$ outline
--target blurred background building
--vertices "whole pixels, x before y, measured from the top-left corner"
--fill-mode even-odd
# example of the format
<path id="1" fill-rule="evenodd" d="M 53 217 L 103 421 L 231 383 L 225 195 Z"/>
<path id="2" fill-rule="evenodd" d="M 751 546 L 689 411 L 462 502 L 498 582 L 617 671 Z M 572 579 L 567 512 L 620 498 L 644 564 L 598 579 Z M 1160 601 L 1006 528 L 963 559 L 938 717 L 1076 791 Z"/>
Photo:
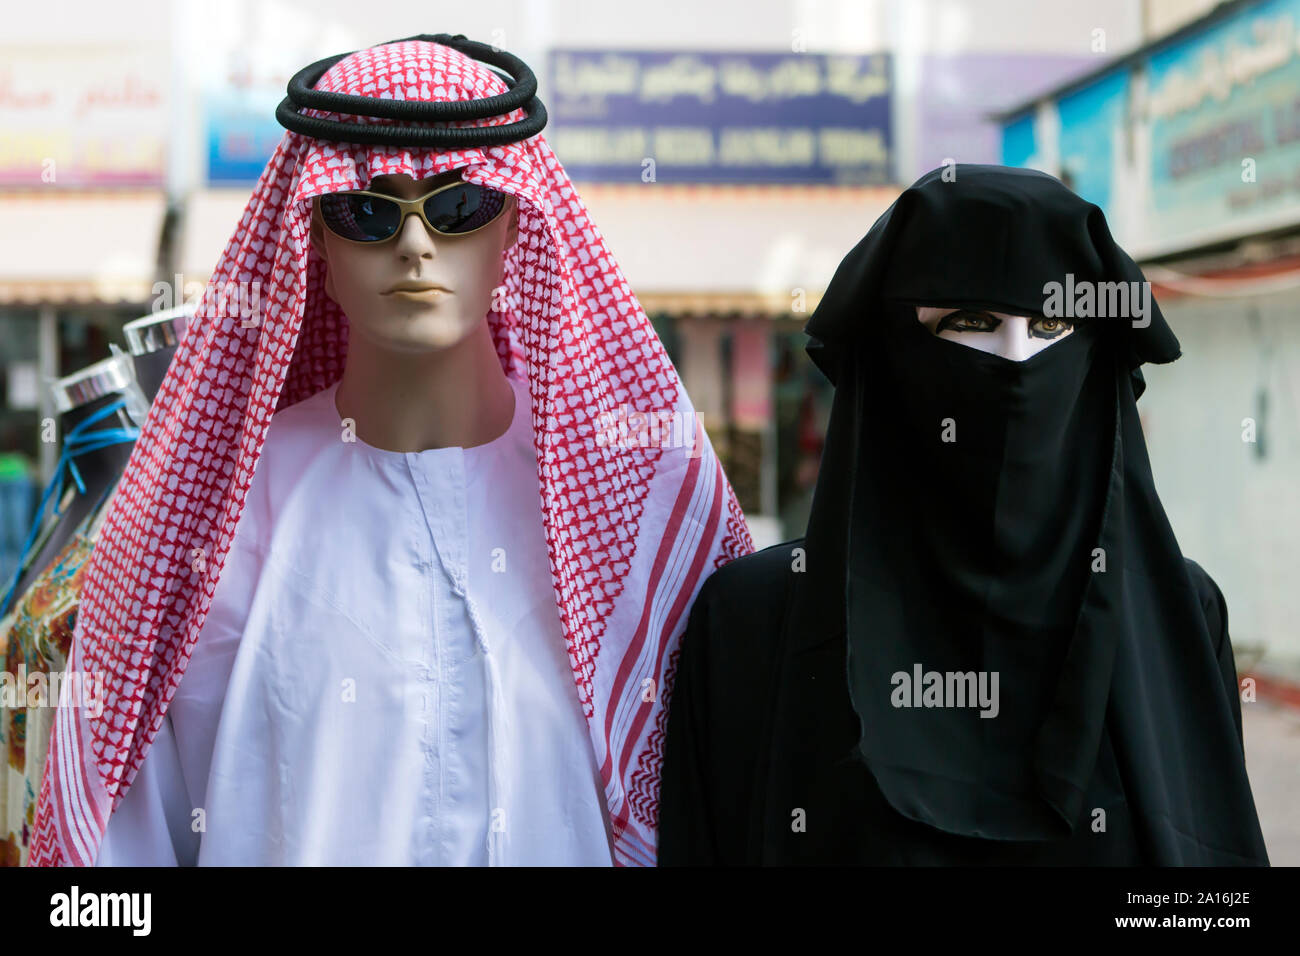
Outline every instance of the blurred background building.
<path id="1" fill-rule="evenodd" d="M 802 328 L 839 261 L 907 184 L 943 162 L 1026 164 L 1058 175 L 1105 210 L 1119 241 L 1142 263 L 1185 350 L 1180 362 L 1147 371 L 1151 388 L 1141 403 L 1158 488 L 1185 553 L 1201 561 L 1228 595 L 1239 656 L 1300 675 L 1300 590 L 1289 585 L 1300 559 L 1297 494 L 1300 471 L 1300 0 L 1095 0 L 1087 4 L 998 0 L 757 0 L 708 4 L 667 0 L 650 7 L 565 0 L 502 0 L 473 4 L 389 3 L 362 11 L 344 0 L 233 0 L 215 7 L 192 0 L 133 0 L 124 6 L 63 0 L 8 8 L 0 41 L 0 243 L 0 569 L 7 579 L 59 450 L 43 422 L 54 417 L 44 384 L 106 357 L 126 320 L 197 298 L 282 130 L 272 116 L 292 72 L 321 57 L 416 33 L 456 32 L 509 49 L 535 68 L 551 119 L 545 134 L 574 180 L 677 364 L 747 513 L 759 547 L 802 534 L 829 407 L 829 387 L 804 355 Z"/>
<path id="2" fill-rule="evenodd" d="M 1002 163 L 1038 167 L 1060 175 L 1081 195 L 1104 208 L 1116 239 L 1140 262 L 1182 346 L 1184 356 L 1173 365 L 1147 367 L 1150 389 L 1140 405 L 1158 488 L 1185 553 L 1200 560 L 1230 598 L 1234 641 L 1250 662 L 1266 653 L 1271 663 L 1291 669 L 1300 658 L 1300 598 L 1290 582 L 1300 551 L 1300 321 L 1300 0 L 1238 0 L 1211 8 L 1206 4 L 1152 4 L 1148 13 L 1161 28 L 1143 42 L 1085 74 L 1021 100 L 1002 114 Z"/>

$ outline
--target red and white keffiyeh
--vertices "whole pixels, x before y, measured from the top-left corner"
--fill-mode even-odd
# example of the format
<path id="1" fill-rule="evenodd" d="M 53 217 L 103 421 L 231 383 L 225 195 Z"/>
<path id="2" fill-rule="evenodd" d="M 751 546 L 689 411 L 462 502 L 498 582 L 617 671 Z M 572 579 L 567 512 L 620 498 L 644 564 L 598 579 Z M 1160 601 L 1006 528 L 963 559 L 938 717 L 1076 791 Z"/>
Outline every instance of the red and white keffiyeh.
<path id="1" fill-rule="evenodd" d="M 505 287 L 488 318 L 504 369 L 526 373 L 530 388 L 543 517 L 563 633 L 605 788 L 617 865 L 653 865 L 666 708 L 681 633 L 698 587 L 715 568 L 754 549 L 737 501 L 702 430 L 696 448 L 620 447 L 597 441 L 597 432 L 623 409 L 694 423 L 694 411 L 650 323 L 559 161 L 541 135 L 503 146 L 446 150 L 325 142 L 287 131 L 260 178 L 197 308 L 134 448 L 88 568 L 68 669 L 104 676 L 104 708 L 97 718 L 65 701 L 59 708 L 37 806 L 30 865 L 93 865 L 110 813 L 126 794 L 159 728 L 199 635 L 274 412 L 314 395 L 342 377 L 346 352 L 347 319 L 324 291 L 325 268 L 308 240 L 313 196 L 366 186 L 374 176 L 405 173 L 418 180 L 463 166 L 462 178 L 510 193 L 519 201 L 519 240 L 505 255 Z M 479 99 L 506 92 L 506 83 L 482 63 L 439 43 L 409 40 L 358 51 L 330 67 L 315 88 L 372 97 L 437 101 Z M 260 283 L 260 321 L 245 328 L 239 306 L 255 282 Z M 449 126 L 497 125 L 524 118 L 521 111 Z M 307 110 L 307 115 L 358 123 L 394 122 Z"/>

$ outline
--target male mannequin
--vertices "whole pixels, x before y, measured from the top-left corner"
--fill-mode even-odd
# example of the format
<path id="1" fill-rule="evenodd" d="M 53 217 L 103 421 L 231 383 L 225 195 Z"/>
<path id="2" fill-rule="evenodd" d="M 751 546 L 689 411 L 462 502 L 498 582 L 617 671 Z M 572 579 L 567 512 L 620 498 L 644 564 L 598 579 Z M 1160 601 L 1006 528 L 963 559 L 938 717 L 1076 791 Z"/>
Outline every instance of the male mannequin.
<path id="1" fill-rule="evenodd" d="M 1179 345 L 1157 308 L 1145 315 L 1064 318 L 1046 306 L 1050 283 L 1140 282 L 1142 274 L 1110 237 L 1101 211 L 1038 171 L 961 165 L 929 173 L 904 192 L 842 263 L 808 327 L 810 354 L 835 385 L 835 401 L 807 535 L 732 563 L 708 581 L 691 612 L 668 726 L 659 860 L 663 864 L 749 863 L 1242 865 L 1268 862 L 1246 775 L 1226 604 L 1211 578 L 1181 554 L 1154 489 L 1135 403 L 1144 386 L 1138 365 L 1176 359 Z"/>
<path id="2" fill-rule="evenodd" d="M 103 723 L 61 710 L 54 746 L 95 753 L 47 763 L 32 862 L 318 864 L 652 864 L 663 704 L 688 603 L 708 572 L 751 547 L 739 509 L 704 436 L 693 454 L 598 443 L 596 427 L 623 406 L 694 417 L 686 394 L 585 209 L 539 132 L 544 116 L 527 66 L 494 47 L 443 35 L 410 38 L 314 64 L 295 77 L 277 118 L 291 131 L 272 158 L 218 267 L 140 443 L 141 468 L 128 469 L 111 539 L 138 544 L 97 553 L 73 653 L 113 674 Z M 263 321 L 244 325 L 221 313 L 215 288 L 262 276 Z M 402 283 L 441 284 L 443 292 L 394 289 Z M 510 87 L 485 61 L 513 74 Z"/>
<path id="3" fill-rule="evenodd" d="M 613 861 L 598 774 L 564 655 L 533 482 L 537 466 L 527 428 L 526 387 L 505 376 L 486 317 L 503 277 L 503 256 L 518 238 L 514 201 L 496 194 L 503 207 L 491 221 L 464 235 L 439 235 L 411 214 L 385 242 L 353 242 L 326 226 L 317 198 L 311 228 L 312 249 L 326 264 L 324 291 L 350 319 L 347 360 L 340 382 L 275 418 L 209 617 L 153 753 L 108 826 L 96 865 L 370 862 L 373 857 L 409 864 L 476 864 L 505 855 L 524 863 L 608 865 Z M 407 175 L 374 177 L 368 190 L 411 200 L 461 180 L 459 169 L 416 181 Z M 386 807 L 380 831 L 370 840 L 346 841 L 344 832 L 363 807 Z M 372 570 L 388 552 L 418 551 L 422 574 Z M 339 516 L 292 520 L 326 494 Z M 501 501 L 494 508 L 476 498 L 478 482 L 491 482 Z M 197 807 L 204 807 L 204 841 L 186 832 Z M 527 796 L 496 779 L 509 773 L 529 783 Z M 480 196 L 480 187 L 466 183 L 438 196 Z M 189 779 L 208 781 L 205 796 L 182 792 Z M 436 766 L 439 780 L 465 779 L 462 788 L 433 783 L 426 766 Z M 262 768 L 278 763 L 288 782 L 267 778 Z M 323 809 L 312 794 L 338 795 Z M 407 533 L 423 517 L 429 534 Z M 353 554 L 366 557 L 331 577 Z M 293 567 L 293 576 L 280 577 L 275 563 Z M 263 617 L 261 601 L 277 602 Z"/>

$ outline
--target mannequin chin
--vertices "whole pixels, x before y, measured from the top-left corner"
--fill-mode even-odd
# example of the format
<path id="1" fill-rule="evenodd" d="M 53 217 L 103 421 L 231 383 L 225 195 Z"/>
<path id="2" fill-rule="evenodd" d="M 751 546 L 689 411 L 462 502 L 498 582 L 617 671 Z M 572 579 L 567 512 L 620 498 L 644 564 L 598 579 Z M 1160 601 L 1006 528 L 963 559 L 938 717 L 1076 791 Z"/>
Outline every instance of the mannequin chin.
<path id="1" fill-rule="evenodd" d="M 1067 319 L 1045 319 L 984 310 L 979 308 L 929 307 L 917 306 L 917 319 L 935 335 L 981 351 L 995 354 L 1014 361 L 1023 361 L 1062 340 L 1073 332 L 1073 325 Z"/>
<path id="2" fill-rule="evenodd" d="M 373 244 L 352 242 L 333 234 L 321 221 L 318 206 L 314 205 L 310 236 L 313 249 L 327 264 L 325 291 L 347 315 L 350 335 L 362 337 L 375 348 L 411 353 L 445 350 L 463 341 L 481 324 L 485 326 L 494 290 L 502 284 L 504 275 L 503 252 L 517 240 L 517 207 L 512 196 L 504 213 L 482 229 L 463 237 L 443 236 L 428 229 L 417 215 L 407 216 L 397 237 Z M 459 169 L 417 181 L 406 175 L 375 177 L 367 188 L 401 198 L 415 198 L 444 183 L 461 178 Z M 411 282 L 441 285 L 445 291 L 421 292 L 394 291 L 397 285 Z"/>

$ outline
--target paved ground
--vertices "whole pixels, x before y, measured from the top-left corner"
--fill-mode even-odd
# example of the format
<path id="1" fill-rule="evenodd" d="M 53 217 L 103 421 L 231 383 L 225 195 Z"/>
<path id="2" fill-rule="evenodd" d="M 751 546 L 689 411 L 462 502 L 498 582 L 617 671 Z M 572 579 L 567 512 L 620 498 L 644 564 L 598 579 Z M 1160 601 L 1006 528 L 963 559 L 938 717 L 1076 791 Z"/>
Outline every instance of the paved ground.
<path id="1" fill-rule="evenodd" d="M 1243 723 L 1248 772 L 1271 863 L 1276 866 L 1300 866 L 1300 710 L 1256 702 L 1243 704 Z"/>

